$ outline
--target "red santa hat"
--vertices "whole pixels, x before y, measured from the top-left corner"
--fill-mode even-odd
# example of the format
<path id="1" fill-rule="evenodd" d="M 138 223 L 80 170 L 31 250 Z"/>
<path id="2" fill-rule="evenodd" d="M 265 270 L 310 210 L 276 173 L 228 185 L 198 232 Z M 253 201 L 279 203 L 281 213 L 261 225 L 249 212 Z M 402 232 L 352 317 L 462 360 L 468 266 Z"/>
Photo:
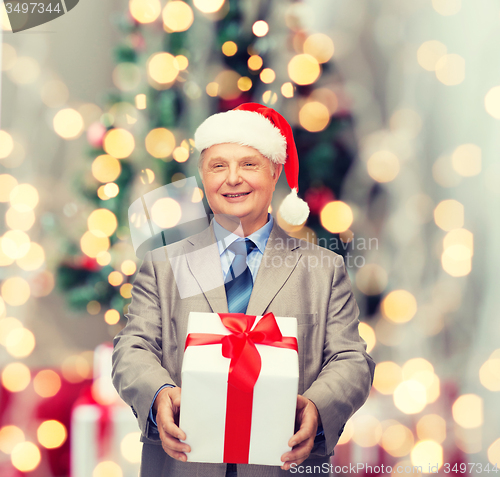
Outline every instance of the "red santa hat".
<path id="1" fill-rule="evenodd" d="M 292 191 L 284 200 L 279 208 L 279 212 L 282 218 L 291 225 L 299 225 L 305 222 L 309 214 L 309 208 L 306 202 L 297 197 L 299 164 L 297 152 L 291 127 L 282 115 L 271 108 L 255 103 L 244 103 L 232 110 L 210 116 L 199 126 L 195 133 L 194 139 L 196 147 L 200 152 L 216 144 L 233 143 L 254 148 L 274 163 L 283 164 L 287 181 Z"/>

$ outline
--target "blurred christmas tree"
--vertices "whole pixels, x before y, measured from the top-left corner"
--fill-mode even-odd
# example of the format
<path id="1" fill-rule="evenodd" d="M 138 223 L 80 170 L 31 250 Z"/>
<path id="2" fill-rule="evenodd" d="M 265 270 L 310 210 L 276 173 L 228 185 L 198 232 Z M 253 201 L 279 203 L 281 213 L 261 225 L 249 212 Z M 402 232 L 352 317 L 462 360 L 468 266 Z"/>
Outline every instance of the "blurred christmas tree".
<path id="1" fill-rule="evenodd" d="M 349 242 L 349 206 L 346 214 L 325 212 L 338 205 L 342 184 L 355 155 L 352 130 L 353 124 L 346 99 L 342 95 L 342 86 L 330 61 L 333 54 L 333 43 L 327 35 L 305 32 L 291 2 L 285 16 L 286 24 L 275 9 L 283 2 L 245 2 L 234 0 L 169 1 L 162 10 L 159 0 L 132 0 L 127 11 L 116 22 L 125 39 L 115 50 L 116 66 L 112 77 L 117 89 L 108 93 L 102 117 L 88 128 L 88 174 L 74 178 L 77 188 L 95 207 L 88 218 L 87 229 L 79 243 L 66 243 L 66 256 L 58 269 L 58 283 L 72 307 L 96 314 L 104 312 L 106 323 L 116 324 L 128 306 L 137 260 L 130 242 L 128 223 L 128 208 L 135 199 L 159 187 L 195 174 L 197 159 L 186 162 L 193 153 L 193 133 L 198 124 L 210 114 L 231 109 L 244 102 L 257 102 L 274 107 L 288 119 L 293 128 L 300 160 L 299 194 L 309 203 L 311 214 L 306 226 L 290 227 L 278 217 L 278 222 L 291 234 L 312 241 L 321 240 L 336 252 L 345 254 L 346 248 L 334 244 Z M 340 237 L 344 242 L 329 240 Z"/>

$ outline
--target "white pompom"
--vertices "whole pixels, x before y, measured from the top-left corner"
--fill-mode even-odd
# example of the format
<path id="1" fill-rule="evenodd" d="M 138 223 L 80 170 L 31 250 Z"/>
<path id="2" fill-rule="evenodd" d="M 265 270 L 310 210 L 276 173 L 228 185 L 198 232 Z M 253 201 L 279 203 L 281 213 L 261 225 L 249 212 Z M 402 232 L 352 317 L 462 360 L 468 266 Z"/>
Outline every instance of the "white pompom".
<path id="1" fill-rule="evenodd" d="M 307 219 L 309 215 L 310 210 L 308 205 L 305 201 L 298 197 L 296 189 L 292 189 L 291 193 L 286 196 L 279 208 L 279 212 L 282 218 L 288 223 L 292 225 L 300 225 L 304 223 Z"/>

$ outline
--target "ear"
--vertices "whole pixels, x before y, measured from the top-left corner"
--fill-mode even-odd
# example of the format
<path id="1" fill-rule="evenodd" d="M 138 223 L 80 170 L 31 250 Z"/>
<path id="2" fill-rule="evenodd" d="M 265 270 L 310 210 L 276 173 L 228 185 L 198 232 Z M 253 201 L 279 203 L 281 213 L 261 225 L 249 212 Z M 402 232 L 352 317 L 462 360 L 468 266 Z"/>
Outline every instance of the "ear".
<path id="1" fill-rule="evenodd" d="M 276 185 L 277 182 L 280 176 L 283 169 L 283 164 L 275 164 L 274 173 L 274 184 Z"/>

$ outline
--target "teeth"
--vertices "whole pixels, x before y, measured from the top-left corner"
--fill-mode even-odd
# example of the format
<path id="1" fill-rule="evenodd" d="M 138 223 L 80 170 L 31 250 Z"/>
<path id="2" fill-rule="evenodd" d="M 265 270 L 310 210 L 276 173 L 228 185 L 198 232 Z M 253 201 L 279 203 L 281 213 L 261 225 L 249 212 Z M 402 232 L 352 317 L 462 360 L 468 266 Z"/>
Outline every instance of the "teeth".
<path id="1" fill-rule="evenodd" d="M 239 194 L 226 194 L 227 197 L 232 197 L 230 198 L 238 197 L 246 195 L 246 193 L 243 193 Z"/>

